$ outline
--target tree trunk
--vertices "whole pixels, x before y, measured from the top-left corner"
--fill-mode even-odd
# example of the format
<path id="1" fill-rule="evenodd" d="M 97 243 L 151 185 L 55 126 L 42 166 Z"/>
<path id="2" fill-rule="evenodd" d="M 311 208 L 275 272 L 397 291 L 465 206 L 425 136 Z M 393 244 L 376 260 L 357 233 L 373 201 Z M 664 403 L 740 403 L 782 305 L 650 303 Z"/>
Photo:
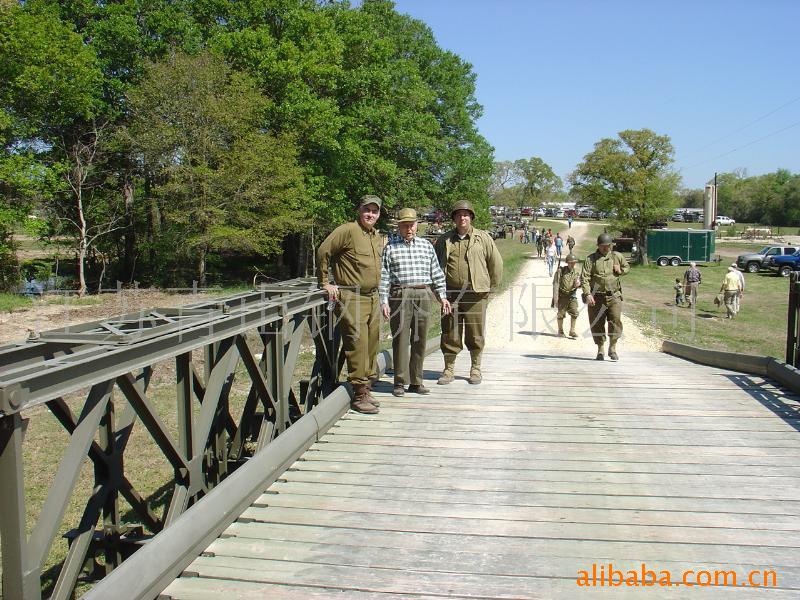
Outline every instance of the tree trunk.
<path id="1" fill-rule="evenodd" d="M 199 287 L 204 288 L 206 287 L 207 278 L 206 269 L 206 260 L 207 250 L 205 246 L 201 246 L 198 252 L 197 268 L 198 282 Z"/>
<path id="2" fill-rule="evenodd" d="M 126 178 L 122 189 L 124 202 L 125 216 L 124 251 L 122 274 L 122 279 L 129 282 L 133 281 L 134 271 L 136 244 L 136 236 L 133 213 L 134 203 L 134 187 L 133 183 L 130 179 Z"/>
<path id="3" fill-rule="evenodd" d="M 638 264 L 646 265 L 648 264 L 647 247 L 647 239 L 646 230 L 640 230 L 636 233 L 638 238 L 637 242 L 639 257 Z"/>

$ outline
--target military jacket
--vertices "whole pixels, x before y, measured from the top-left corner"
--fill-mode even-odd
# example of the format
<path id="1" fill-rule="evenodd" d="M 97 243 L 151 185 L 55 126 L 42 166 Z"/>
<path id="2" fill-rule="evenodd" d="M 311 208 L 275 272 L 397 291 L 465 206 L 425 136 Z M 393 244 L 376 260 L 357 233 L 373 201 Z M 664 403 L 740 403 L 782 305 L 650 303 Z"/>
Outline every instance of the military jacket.
<path id="1" fill-rule="evenodd" d="M 499 284 L 502 278 L 503 266 L 503 260 L 491 236 L 484 231 L 475 228 L 471 228 L 466 239 L 460 240 L 455 229 L 441 235 L 434 246 L 441 266 L 446 275 L 448 289 L 459 289 L 465 286 L 473 291 L 481 293 L 488 292 Z M 454 251 L 459 254 L 451 256 Z"/>
<path id="2" fill-rule="evenodd" d="M 630 265 L 622 254 L 613 250 L 604 256 L 599 251 L 595 251 L 585 259 L 581 274 L 582 282 L 582 290 L 584 295 L 599 293 L 614 293 L 622 291 L 620 277 L 630 272 Z M 620 266 L 621 271 L 620 276 L 614 273 L 613 268 L 615 264 Z"/>
<path id="3" fill-rule="evenodd" d="M 380 280 L 383 244 L 382 238 L 374 228 L 369 231 L 363 228 L 358 221 L 340 225 L 323 241 L 318 250 L 318 279 L 320 287 L 330 282 L 332 276 L 333 282 L 340 286 L 358 288 L 363 291 L 371 291 L 378 288 Z"/>

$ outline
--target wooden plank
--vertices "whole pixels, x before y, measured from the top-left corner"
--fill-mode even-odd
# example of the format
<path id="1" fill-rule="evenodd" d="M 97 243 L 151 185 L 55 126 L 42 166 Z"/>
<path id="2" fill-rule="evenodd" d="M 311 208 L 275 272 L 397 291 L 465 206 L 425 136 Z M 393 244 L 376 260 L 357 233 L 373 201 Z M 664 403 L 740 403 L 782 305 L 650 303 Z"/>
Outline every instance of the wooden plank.
<path id="1" fill-rule="evenodd" d="M 574 482 L 549 481 L 545 480 L 489 479 L 470 480 L 461 478 L 427 477 L 410 478 L 404 476 L 372 475 L 310 471 L 290 471 L 281 480 L 314 483 L 338 483 L 348 485 L 372 485 L 382 487 L 402 487 L 428 489 L 449 489 L 465 491 L 530 492 L 566 494 L 600 494 L 608 496 L 634 495 L 660 497 L 735 498 L 755 500 L 781 500 L 796 501 L 800 499 L 800 490 L 795 486 L 775 487 L 766 489 L 757 485 L 732 487 L 723 491 L 710 486 L 682 486 L 678 488 L 665 481 L 660 484 L 629 484 L 622 488 L 618 484 L 588 481 Z"/>
<path id="2" fill-rule="evenodd" d="M 571 495 L 528 492 L 463 491 L 447 489 L 432 489 L 397 487 L 393 488 L 365 485 L 349 485 L 330 483 L 320 484 L 291 481 L 278 481 L 270 487 L 269 492 L 255 501 L 253 505 L 268 505 L 273 494 L 301 494 L 326 497 L 357 498 L 414 502 L 430 502 L 500 506 L 539 506 L 575 508 L 602 508 L 632 510 L 665 510 L 691 512 L 746 513 L 760 515 L 800 515 L 800 501 L 728 498 L 722 499 L 715 498 L 636 496 Z"/>
<path id="3" fill-rule="evenodd" d="M 535 456 L 542 459 L 580 460 L 587 457 L 587 453 L 582 450 L 567 449 L 556 445 L 528 453 L 509 453 L 506 449 L 498 448 L 452 446 L 436 447 L 432 445 L 422 446 L 383 445 L 375 443 L 345 443 L 325 440 L 313 445 L 312 450 L 320 449 L 329 452 L 359 452 L 364 455 L 392 453 L 399 455 L 424 456 L 434 458 L 442 456 L 453 457 L 495 458 L 500 459 L 510 456 Z M 710 454 L 679 452 L 675 453 L 666 453 L 657 448 L 647 451 L 622 448 L 606 448 L 600 453 L 598 447 L 590 456 L 595 460 L 625 462 L 644 462 L 669 461 L 678 464 L 736 465 L 765 466 L 795 466 L 799 462 L 794 455 L 778 456 L 738 454 Z"/>
<path id="4" fill-rule="evenodd" d="M 510 452 L 537 452 L 545 450 L 581 451 L 589 455 L 622 447 L 631 452 L 651 452 L 665 455 L 691 452 L 710 456 L 727 455 L 785 457 L 796 456 L 798 448 L 794 444 L 765 446 L 756 446 L 688 444 L 670 443 L 654 444 L 615 442 L 569 442 L 503 441 L 464 439 L 430 439 L 426 438 L 353 435 L 327 433 L 322 439 L 341 443 L 372 444 L 383 446 L 398 446 L 464 448 L 479 448 L 489 450 L 502 450 Z"/>
<path id="5" fill-rule="evenodd" d="M 232 600 L 241 599 L 260 600 L 269 599 L 294 600 L 330 600 L 334 598 L 352 600 L 397 600 L 397 595 L 392 593 L 368 592 L 357 590 L 344 590 L 332 588 L 277 584 L 226 579 L 194 577 L 184 577 L 175 580 L 160 596 L 158 600 Z M 441 600 L 441 595 L 415 595 L 411 596 L 416 600 Z"/>
<path id="6" fill-rule="evenodd" d="M 372 568 L 309 564 L 296 562 L 220 557 L 200 557 L 190 567 L 191 572 L 203 577 L 239 579 L 245 581 L 283 583 L 289 585 L 303 585 L 372 592 L 388 592 L 398 594 L 440 594 L 445 589 L 447 596 L 467 598 L 574 598 L 583 591 L 576 586 L 575 577 L 561 579 L 542 577 L 511 577 L 496 575 L 477 575 L 458 573 L 442 573 L 418 570 L 376 569 Z M 731 591 L 750 591 L 743 588 L 730 588 Z M 782 590 L 770 590 L 778 594 Z"/>
<path id="7" fill-rule="evenodd" d="M 626 541 L 632 539 L 648 542 L 697 543 L 714 543 L 734 545 L 767 545 L 800 548 L 800 533 L 793 531 L 704 527 L 693 527 L 592 523 L 564 523 L 537 521 L 525 522 L 496 519 L 473 519 L 386 514 L 343 511 L 317 510 L 283 507 L 266 508 L 250 507 L 242 513 L 241 520 L 295 524 L 304 524 L 333 527 L 337 526 L 366 529 L 415 531 L 420 532 L 567 539 L 585 539 Z"/>
<path id="8" fill-rule="evenodd" d="M 603 472 L 652 473 L 663 475 L 679 474 L 769 478 L 792 477 L 800 477 L 800 466 L 778 466 L 730 464 L 652 462 L 638 461 L 616 461 L 553 459 L 541 457 L 524 457 L 510 456 L 499 458 L 490 457 L 454 456 L 423 456 L 389 453 L 368 453 L 327 451 L 321 448 L 306 452 L 300 460 L 309 462 L 313 461 L 389 464 L 429 467 L 435 459 L 435 466 L 450 466 L 488 470 L 492 469 L 550 471 L 573 471 L 589 473 Z"/>
<path id="9" fill-rule="evenodd" d="M 414 478 L 459 478 L 475 480 L 504 480 L 512 478 L 518 481 L 557 481 L 606 483 L 616 485 L 663 485 L 665 479 L 662 474 L 619 472 L 594 472 L 517 470 L 512 472 L 502 469 L 491 469 L 453 466 L 429 465 L 424 471 L 415 465 L 347 462 L 301 461 L 294 463 L 287 472 L 300 471 L 314 471 L 371 475 L 384 475 Z M 674 474 L 670 476 L 668 484 L 675 487 L 712 486 L 720 490 L 728 488 L 735 490 L 748 485 L 770 490 L 774 489 L 778 490 L 798 488 L 797 478 L 766 478 L 705 475 Z"/>
<path id="10" fill-rule="evenodd" d="M 518 506 L 506 504 L 470 504 L 453 501 L 448 503 L 384 499 L 378 502 L 362 498 L 279 493 L 262 495 L 252 507 L 303 509 L 393 515 L 400 517 L 414 516 L 481 521 L 503 521 L 586 524 L 712 528 L 792 532 L 800 532 L 800 521 L 794 514 L 739 514 L 731 512 L 705 512 L 672 510 L 589 507 Z"/>
<path id="11" fill-rule="evenodd" d="M 721 544 L 683 543 L 574 539 L 512 537 L 416 532 L 338 527 L 331 528 L 321 526 L 255 522 L 235 522 L 226 530 L 225 535 L 246 538 L 290 541 L 374 548 L 403 549 L 425 551 L 475 552 L 481 554 L 513 554 L 519 556 L 570 557 L 599 560 L 620 558 L 651 562 L 670 561 L 683 561 L 701 564 L 725 563 L 734 557 L 742 563 L 775 567 L 800 567 L 800 553 L 789 551 L 786 547 L 764 546 L 734 546 Z"/>

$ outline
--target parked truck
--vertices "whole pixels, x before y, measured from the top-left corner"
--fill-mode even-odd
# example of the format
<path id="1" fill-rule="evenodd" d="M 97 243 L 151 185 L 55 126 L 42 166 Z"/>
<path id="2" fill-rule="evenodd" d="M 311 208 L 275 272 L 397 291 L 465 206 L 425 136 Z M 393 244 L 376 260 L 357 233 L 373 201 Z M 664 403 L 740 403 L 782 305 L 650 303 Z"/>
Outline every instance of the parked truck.
<path id="1" fill-rule="evenodd" d="M 655 262 L 660 266 L 678 266 L 683 263 L 694 262 L 710 262 L 715 251 L 715 232 L 711 230 L 688 229 L 684 230 L 672 229 L 665 230 L 647 230 L 647 255 L 650 260 Z"/>

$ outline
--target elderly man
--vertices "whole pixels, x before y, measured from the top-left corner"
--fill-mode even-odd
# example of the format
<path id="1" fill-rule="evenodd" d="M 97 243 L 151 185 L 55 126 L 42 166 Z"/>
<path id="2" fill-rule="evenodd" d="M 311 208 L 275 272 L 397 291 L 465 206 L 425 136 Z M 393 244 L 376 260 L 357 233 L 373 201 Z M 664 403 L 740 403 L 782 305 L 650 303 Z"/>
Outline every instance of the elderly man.
<path id="1" fill-rule="evenodd" d="M 371 379 L 377 376 L 376 361 L 379 340 L 380 314 L 378 298 L 383 242 L 374 227 L 380 215 L 382 200 L 373 194 L 361 197 L 358 206 L 358 216 L 357 221 L 340 225 L 323 241 L 318 250 L 319 284 L 327 293 L 329 300 L 336 302 L 335 312 L 338 319 L 348 371 L 348 380 L 353 387 L 354 397 L 349 406 L 355 411 L 370 414 L 378 413 L 379 402 L 372 397 L 370 390 Z"/>
<path id="2" fill-rule="evenodd" d="M 416 237 L 418 225 L 416 210 L 406 207 L 398 213 L 398 225 L 399 235 L 384 248 L 379 295 L 383 316 L 389 320 L 393 338 L 394 396 L 404 396 L 406 382 L 410 393 L 427 394 L 431 391 L 423 385 L 423 364 L 425 353 L 429 320 L 431 312 L 431 287 L 433 286 L 442 305 L 442 312 L 449 315 L 450 305 L 446 295 L 445 277 L 440 267 L 433 245 L 427 239 Z"/>
<path id="3" fill-rule="evenodd" d="M 736 262 L 731 264 L 731 267 L 738 277 L 740 282 L 740 287 L 739 292 L 734 300 L 734 306 L 736 314 L 740 311 L 741 301 L 745 287 L 745 278 L 743 273 L 738 268 Z"/>
<path id="4" fill-rule="evenodd" d="M 446 385 L 454 381 L 454 367 L 457 355 L 466 344 L 471 356 L 469 384 L 480 384 L 482 380 L 481 357 L 484 345 L 485 315 L 490 290 L 499 284 L 502 277 L 503 260 L 492 238 L 487 232 L 474 228 L 472 223 L 476 215 L 469 201 L 459 201 L 454 204 L 451 214 L 455 227 L 437 240 L 435 247 L 439 262 L 445 273 L 448 293 L 453 312 L 442 317 L 442 330 L 440 346 L 444 356 L 444 369 L 438 381 L 438 385 Z"/>
<path id="5" fill-rule="evenodd" d="M 724 302 L 727 312 L 726 319 L 732 319 L 738 312 L 736 305 L 736 301 L 741 291 L 741 281 L 739 277 L 739 273 L 735 267 L 731 266 L 725 276 L 720 289 L 720 293 L 724 294 Z"/>
<path id="6" fill-rule="evenodd" d="M 587 304 L 590 326 L 597 349 L 596 360 L 604 360 L 604 347 L 606 336 L 606 321 L 608 325 L 608 336 L 609 340 L 608 355 L 612 361 L 618 360 L 616 345 L 622 333 L 622 323 L 621 319 L 623 298 L 620 278 L 630 271 L 630 266 L 622 254 L 612 250 L 612 238 L 607 232 L 597 237 L 597 250 L 585 259 L 581 276 L 584 303 Z"/>
<path id="7" fill-rule="evenodd" d="M 696 308 L 698 289 L 702 279 L 701 273 L 697 267 L 695 262 L 690 262 L 690 267 L 684 272 L 684 293 L 690 308 L 694 307 Z"/>

